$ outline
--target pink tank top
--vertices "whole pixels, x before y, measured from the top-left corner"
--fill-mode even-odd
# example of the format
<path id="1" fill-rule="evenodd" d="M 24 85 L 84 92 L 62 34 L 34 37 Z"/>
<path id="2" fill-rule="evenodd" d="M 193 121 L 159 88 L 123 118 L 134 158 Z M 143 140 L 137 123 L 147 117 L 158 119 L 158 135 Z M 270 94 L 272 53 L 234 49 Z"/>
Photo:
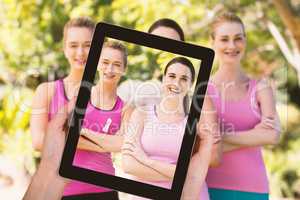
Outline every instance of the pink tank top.
<path id="1" fill-rule="evenodd" d="M 176 164 L 178 159 L 181 146 L 187 121 L 187 116 L 182 121 L 178 122 L 170 123 L 160 122 L 158 118 L 155 110 L 155 106 L 151 105 L 146 107 L 147 111 L 146 117 L 144 123 L 144 129 L 140 139 L 142 147 L 145 152 L 149 157 L 151 159 L 157 160 L 172 164 Z M 172 181 L 161 181 L 153 182 L 145 181 L 137 177 L 131 177 L 135 180 L 146 183 L 165 188 L 170 189 L 172 185 Z M 205 183 L 201 191 L 201 200 L 208 200 L 209 198 L 206 184 Z M 135 196 L 130 199 L 138 200 L 146 199 L 145 198 Z"/>
<path id="2" fill-rule="evenodd" d="M 108 134 L 113 135 L 119 130 L 121 121 L 121 116 L 123 105 L 123 101 L 118 97 L 113 109 L 108 111 L 99 109 L 95 107 L 89 102 L 86 110 L 85 115 L 82 126 L 83 127 L 99 133 L 100 134 Z M 115 172 L 111 158 L 111 154 L 106 152 L 104 153 L 95 152 L 83 150 L 76 150 L 74 158 L 73 165 L 92 170 L 113 175 L 115 174 Z M 65 188 L 64 192 L 64 196 L 74 195 L 88 193 L 97 193 L 111 191 L 111 189 L 106 188 L 93 185 L 78 181 L 72 180 Z M 68 100 L 65 94 L 64 86 L 62 80 L 57 80 L 55 83 L 55 92 L 50 105 L 49 119 L 51 119 L 55 113 L 59 110 L 59 108 L 68 102 Z"/>
<path id="3" fill-rule="evenodd" d="M 252 147 L 248 148 L 244 148 L 224 153 L 221 164 L 219 167 L 209 169 L 207 177 L 207 183 L 209 188 L 225 189 L 260 193 L 268 193 L 268 181 L 264 162 L 262 156 L 261 147 Z M 226 102 L 221 100 L 220 94 L 216 87 L 210 82 L 208 86 L 207 93 L 211 98 L 216 108 L 221 127 L 221 131 L 229 130 L 242 131 L 248 130 L 254 128 L 256 124 L 260 123 L 261 119 L 261 113 L 256 97 L 256 80 L 250 80 L 247 95 L 239 101 L 230 101 Z"/>

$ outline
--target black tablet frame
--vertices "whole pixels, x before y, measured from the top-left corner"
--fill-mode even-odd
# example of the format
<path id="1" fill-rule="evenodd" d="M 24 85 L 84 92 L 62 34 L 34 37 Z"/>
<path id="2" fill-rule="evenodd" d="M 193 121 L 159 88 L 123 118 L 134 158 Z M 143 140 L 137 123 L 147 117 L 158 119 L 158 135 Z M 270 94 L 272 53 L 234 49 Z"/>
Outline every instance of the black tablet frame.
<path id="1" fill-rule="evenodd" d="M 199 118 L 213 62 L 214 56 L 214 52 L 212 49 L 196 45 L 170 39 L 150 34 L 143 32 L 105 23 L 99 22 L 96 27 L 83 76 L 76 104 L 76 109 L 72 116 L 71 125 L 69 129 L 68 135 L 61 162 L 59 174 L 64 177 L 81 181 L 109 188 L 116 190 L 141 196 L 153 199 L 170 199 L 175 200 L 180 198 L 186 176 L 194 142 L 196 130 L 196 124 Z M 184 136 L 181 147 L 176 169 L 173 180 L 172 189 L 168 189 L 131 180 L 117 176 L 110 175 L 82 168 L 72 165 L 79 137 L 79 131 L 81 127 L 87 105 L 90 98 L 90 92 L 93 85 L 99 59 L 104 41 L 106 37 L 164 51 L 201 60 L 200 69 L 196 80 L 196 84 Z"/>

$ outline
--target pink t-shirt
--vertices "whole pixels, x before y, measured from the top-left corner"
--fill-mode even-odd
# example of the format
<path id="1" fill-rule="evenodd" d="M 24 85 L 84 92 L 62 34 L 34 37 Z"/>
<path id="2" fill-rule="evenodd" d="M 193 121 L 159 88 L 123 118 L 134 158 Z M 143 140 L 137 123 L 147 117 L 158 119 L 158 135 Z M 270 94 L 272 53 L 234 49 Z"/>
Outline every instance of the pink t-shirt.
<path id="1" fill-rule="evenodd" d="M 99 133 L 100 134 L 108 134 L 113 135 L 119 130 L 121 121 L 121 114 L 123 106 L 123 101 L 118 97 L 113 109 L 109 111 L 99 109 L 95 107 L 89 102 L 86 110 L 85 115 L 82 126 L 83 127 Z M 75 157 L 74 155 L 73 165 L 99 172 L 106 173 L 112 175 L 116 174 L 112 163 L 111 154 L 106 152 L 104 153 L 82 150 L 76 150 Z M 98 193 L 102 192 L 113 191 L 110 189 L 93 185 L 78 181 L 72 180 L 65 188 L 63 196 L 82 194 L 89 193 Z M 59 109 L 62 106 L 68 102 L 68 100 L 65 94 L 64 86 L 62 80 L 57 80 L 55 83 L 55 92 L 50 105 L 49 121 L 53 116 Z"/>
<path id="2" fill-rule="evenodd" d="M 156 114 L 155 106 L 145 106 L 145 109 L 147 109 L 147 114 L 144 123 L 144 129 L 140 139 L 142 147 L 145 152 L 149 157 L 151 159 L 157 160 L 172 164 L 176 164 L 178 159 L 182 142 L 187 121 L 187 116 L 182 121 L 171 123 L 164 123 L 159 121 Z M 132 176 L 132 179 L 141 182 L 170 189 L 171 189 L 172 183 L 171 181 L 158 181 L 154 182 L 146 181 L 140 178 Z M 201 200 L 209 200 L 206 183 L 201 190 Z M 135 196 L 130 199 L 141 200 L 146 198 Z"/>
<path id="3" fill-rule="evenodd" d="M 207 177 L 207 183 L 209 188 L 225 189 L 260 193 L 268 193 L 268 181 L 264 162 L 262 156 L 261 147 L 253 147 L 249 148 L 244 148 L 224 153 L 221 164 L 219 167 L 209 169 Z M 261 120 L 261 115 L 260 108 L 256 99 L 256 80 L 250 80 L 247 95 L 239 101 L 232 101 L 226 102 L 221 100 L 219 92 L 213 83 L 209 83 L 207 93 L 212 99 L 217 111 L 221 127 L 221 131 L 245 131 L 254 128 Z"/>

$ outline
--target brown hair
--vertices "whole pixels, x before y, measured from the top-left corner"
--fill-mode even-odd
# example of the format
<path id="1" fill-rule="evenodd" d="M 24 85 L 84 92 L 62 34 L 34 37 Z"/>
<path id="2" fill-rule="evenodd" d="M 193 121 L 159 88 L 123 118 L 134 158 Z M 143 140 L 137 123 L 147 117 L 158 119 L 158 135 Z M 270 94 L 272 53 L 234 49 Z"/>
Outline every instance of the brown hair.
<path id="1" fill-rule="evenodd" d="M 128 55 L 126 47 L 120 42 L 116 41 L 108 40 L 110 41 L 106 41 L 103 45 L 103 48 L 110 48 L 118 50 L 122 52 L 123 54 L 124 67 L 126 68 L 127 64 L 127 57 Z"/>
<path id="2" fill-rule="evenodd" d="M 218 25 L 223 23 L 226 22 L 237 23 L 241 25 L 245 36 L 245 28 L 244 24 L 241 19 L 241 18 L 236 15 L 233 13 L 229 12 L 225 12 L 225 13 L 219 15 L 215 17 L 211 24 L 211 35 L 212 39 L 215 39 L 215 30 Z"/>
<path id="3" fill-rule="evenodd" d="M 190 70 L 191 74 L 191 81 L 193 84 L 195 77 L 195 70 L 193 65 L 191 61 L 188 59 L 184 57 L 176 57 L 174 58 L 168 62 L 164 70 L 164 74 L 165 76 L 169 67 L 170 66 L 175 63 L 179 63 L 186 66 Z M 189 99 L 188 95 L 185 95 L 183 101 L 183 106 L 185 114 L 186 115 L 188 115 L 189 105 Z"/>
<path id="4" fill-rule="evenodd" d="M 154 22 L 150 27 L 148 31 L 148 33 L 151 33 L 156 29 L 160 27 L 166 27 L 170 28 L 174 30 L 178 33 L 179 36 L 181 41 L 185 41 L 184 33 L 183 30 L 177 22 L 171 19 L 167 18 L 163 18 L 161 19 L 160 19 Z"/>
<path id="5" fill-rule="evenodd" d="M 93 33 L 95 28 L 95 23 L 90 18 L 86 17 L 77 17 L 79 18 L 74 18 L 69 20 L 64 26 L 63 35 L 63 41 L 65 44 L 66 35 L 69 28 L 74 27 L 78 27 L 87 28 L 91 30 Z"/>

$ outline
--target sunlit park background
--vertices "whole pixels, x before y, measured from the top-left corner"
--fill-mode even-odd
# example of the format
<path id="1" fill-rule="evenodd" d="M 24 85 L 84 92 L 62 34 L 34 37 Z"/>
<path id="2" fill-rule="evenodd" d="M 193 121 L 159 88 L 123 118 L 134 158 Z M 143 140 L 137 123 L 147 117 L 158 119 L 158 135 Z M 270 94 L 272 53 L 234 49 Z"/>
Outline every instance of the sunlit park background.
<path id="1" fill-rule="evenodd" d="M 300 0 L 265 0 L 261 1 L 251 0 L 163 0 L 103 0 L 99 1 L 89 0 L 61 0 L 57 1 L 47 0 L 0 0 L 0 145 L 0 193 L 1 199 L 20 199 L 26 189 L 32 175 L 35 171 L 38 163 L 40 154 L 33 150 L 29 131 L 30 107 L 33 92 L 39 83 L 63 77 L 68 71 L 68 66 L 62 52 L 62 28 L 66 21 L 73 17 L 88 16 L 97 21 L 103 21 L 142 31 L 146 31 L 155 20 L 166 17 L 176 20 L 183 28 L 188 42 L 210 47 L 209 27 L 213 17 L 223 11 L 233 11 L 241 17 L 246 26 L 248 46 L 246 56 L 243 62 L 244 69 L 256 78 L 269 77 L 272 81 L 283 130 L 280 144 L 275 147 L 264 148 L 264 158 L 267 165 L 272 200 L 286 199 L 300 199 L 300 53 Z M 134 70 L 142 67 L 147 79 L 159 66 L 156 61 L 160 62 L 160 55 L 142 54 L 142 49 L 129 49 L 129 55 L 141 55 L 130 61 L 130 72 L 123 80 L 137 78 L 134 74 Z"/>

